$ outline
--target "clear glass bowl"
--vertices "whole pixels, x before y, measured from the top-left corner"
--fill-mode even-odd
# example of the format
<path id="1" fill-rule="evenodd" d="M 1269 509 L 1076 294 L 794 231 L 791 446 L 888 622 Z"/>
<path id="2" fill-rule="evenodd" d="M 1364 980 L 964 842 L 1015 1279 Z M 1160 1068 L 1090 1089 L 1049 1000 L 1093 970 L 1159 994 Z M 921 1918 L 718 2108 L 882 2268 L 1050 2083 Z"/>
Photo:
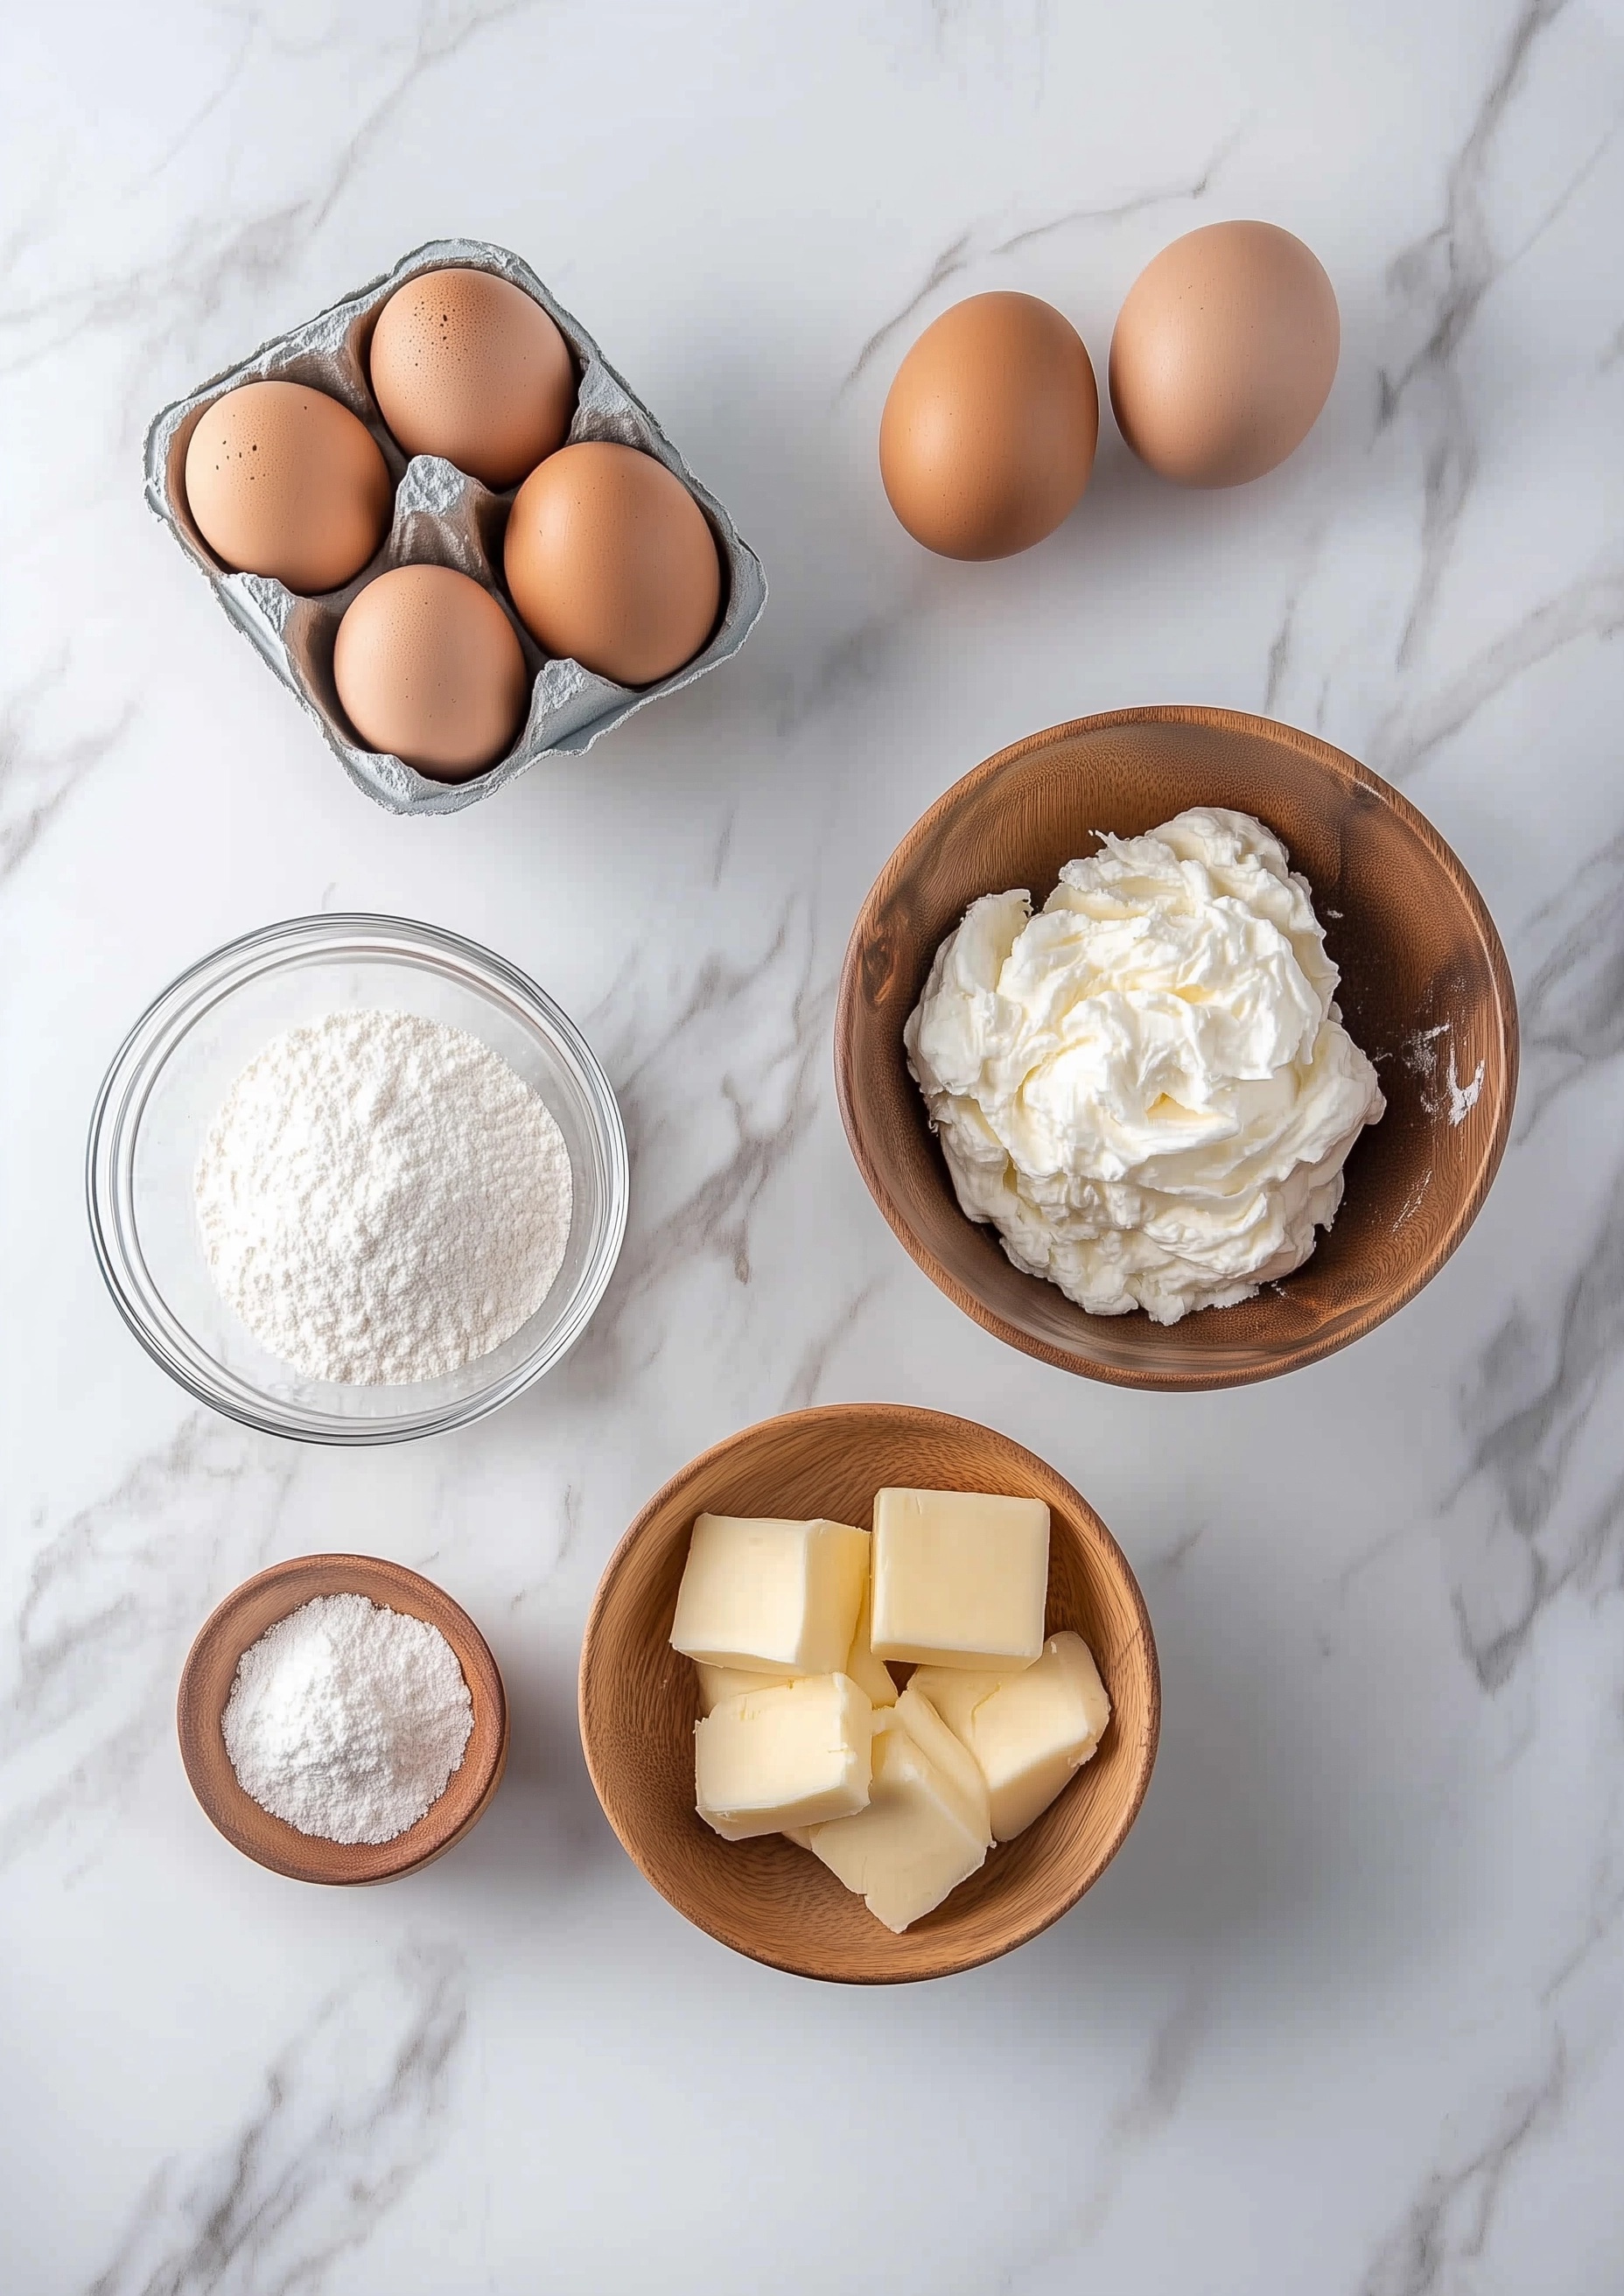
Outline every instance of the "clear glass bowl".
<path id="1" fill-rule="evenodd" d="M 96 1102 L 87 1148 L 87 1207 L 98 1261 L 117 1305 L 141 1343 L 181 1385 L 210 1406 L 265 1431 L 304 1440 L 359 1446 L 406 1439 L 465 1425 L 505 1403 L 558 1363 L 580 1336 L 606 1289 L 623 1241 L 628 1203 L 628 1159 L 621 1119 L 606 1077 L 574 1025 L 534 982 L 489 951 L 434 926 L 384 916 L 341 914 L 294 919 L 236 940 L 200 962 L 168 988 L 138 1021 L 114 1061 Z M 355 1386 L 308 1378 L 267 1354 L 215 1290 L 197 1230 L 193 1178 L 203 1137 L 235 1077 L 271 1037 L 337 1010 L 397 1009 L 455 1026 L 484 1042 L 538 1092 L 562 1130 L 573 1177 L 573 1224 L 562 1266 L 543 1306 L 502 1346 L 456 1372 L 412 1385 Z"/>

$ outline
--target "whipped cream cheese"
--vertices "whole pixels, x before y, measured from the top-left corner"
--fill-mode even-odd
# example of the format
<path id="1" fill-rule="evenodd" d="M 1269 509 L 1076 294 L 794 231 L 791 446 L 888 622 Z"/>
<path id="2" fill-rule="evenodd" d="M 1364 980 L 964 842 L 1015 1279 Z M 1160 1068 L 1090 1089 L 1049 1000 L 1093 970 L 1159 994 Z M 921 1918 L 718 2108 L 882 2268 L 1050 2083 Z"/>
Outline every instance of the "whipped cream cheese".
<path id="1" fill-rule="evenodd" d="M 1140 1308 L 1164 1324 L 1202 1308 L 1233 1305 L 1303 1264 L 1341 1204 L 1343 1164 L 1361 1129 L 1385 1111 L 1374 1066 L 1345 1031 L 1334 998 L 1340 974 L 1326 955 L 1309 889 L 1271 831 L 1239 811 L 1202 808 L 1135 839 L 1103 835 L 1099 853 L 1068 863 L 1040 914 L 1022 890 L 976 900 L 938 951 L 923 997 L 905 1028 L 905 1046 L 965 1214 L 996 1226 L 1014 1265 L 1052 1281 L 1088 1313 L 1116 1315 Z"/>

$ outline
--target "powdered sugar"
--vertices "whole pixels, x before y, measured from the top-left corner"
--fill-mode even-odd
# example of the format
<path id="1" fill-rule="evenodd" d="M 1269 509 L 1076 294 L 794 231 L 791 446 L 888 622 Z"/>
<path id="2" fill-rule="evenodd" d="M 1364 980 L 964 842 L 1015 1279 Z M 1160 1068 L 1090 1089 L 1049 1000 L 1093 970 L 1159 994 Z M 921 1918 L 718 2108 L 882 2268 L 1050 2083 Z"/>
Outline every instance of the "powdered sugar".
<path id="1" fill-rule="evenodd" d="M 537 1095 L 485 1044 L 446 1024 L 395 1011 L 337 1012 L 271 1040 L 237 1078 L 209 1133 L 195 1172 L 197 1214 L 211 1274 L 227 1303 L 268 1350 L 306 1375 L 357 1384 L 418 1382 L 457 1369 L 497 1348 L 540 1307 L 562 1262 L 573 1214 L 570 1166 L 562 1132 Z"/>
<path id="2" fill-rule="evenodd" d="M 315 1598 L 272 1627 L 242 1656 L 221 1724 L 226 1747 L 239 1782 L 253 1800 L 303 1833 L 341 1843 L 383 1843 L 404 1833 L 438 1800 L 462 1759 L 472 1726 L 471 1695 L 451 1646 L 434 1626 L 375 1604 L 361 1595 L 345 1594 Z"/>

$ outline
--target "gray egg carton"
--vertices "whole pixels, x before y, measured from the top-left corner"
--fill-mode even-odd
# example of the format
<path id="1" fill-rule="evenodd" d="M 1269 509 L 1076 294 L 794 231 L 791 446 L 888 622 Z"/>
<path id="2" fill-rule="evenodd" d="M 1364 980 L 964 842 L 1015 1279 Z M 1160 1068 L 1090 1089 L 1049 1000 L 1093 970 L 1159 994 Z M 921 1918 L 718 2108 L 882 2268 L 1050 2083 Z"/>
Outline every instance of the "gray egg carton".
<path id="1" fill-rule="evenodd" d="M 497 245 L 450 238 L 422 245 L 379 278 L 164 409 L 152 422 L 145 444 L 145 490 L 149 504 L 209 581 L 224 611 L 314 717 L 350 778 L 379 804 L 398 814 L 449 814 L 488 797 L 545 755 L 580 753 L 636 711 L 697 679 L 737 652 L 760 612 L 767 593 L 763 568 L 722 505 L 698 480 L 654 418 L 602 355 L 595 340 L 521 258 Z M 510 281 L 543 306 L 564 334 L 578 372 L 578 401 L 568 440 L 611 440 L 654 455 L 678 477 L 703 511 L 717 544 L 724 575 L 724 611 L 706 647 L 677 672 L 646 688 L 624 687 L 568 660 L 545 656 L 513 613 L 500 579 L 503 537 L 516 488 L 496 493 L 440 457 L 404 455 L 383 422 L 369 386 L 368 349 L 378 311 L 396 289 L 418 274 L 451 266 L 484 269 Z M 377 556 L 344 588 L 313 598 L 296 594 L 275 578 L 226 570 L 205 544 L 187 509 L 184 481 L 186 447 L 206 407 L 225 392 L 248 381 L 273 378 L 302 383 L 334 397 L 362 419 L 381 449 L 396 488 L 391 529 Z M 528 719 L 512 750 L 485 771 L 462 783 L 443 783 L 359 743 L 338 699 L 332 672 L 335 635 L 345 609 L 377 574 L 408 562 L 441 564 L 470 575 L 497 599 L 516 631 L 533 681 Z"/>

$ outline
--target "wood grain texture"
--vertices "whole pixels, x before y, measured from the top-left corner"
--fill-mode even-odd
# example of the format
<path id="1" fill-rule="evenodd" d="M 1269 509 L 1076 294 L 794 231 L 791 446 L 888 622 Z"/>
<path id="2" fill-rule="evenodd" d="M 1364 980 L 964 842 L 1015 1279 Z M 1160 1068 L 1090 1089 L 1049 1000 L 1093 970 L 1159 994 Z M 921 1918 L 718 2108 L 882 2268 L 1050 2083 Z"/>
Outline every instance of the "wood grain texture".
<path id="1" fill-rule="evenodd" d="M 901 1982 L 961 1972 L 1012 1949 L 1054 1921 L 1090 1886 L 1118 1850 L 1142 1804 L 1156 1752 L 1161 1706 L 1156 1651 L 1143 1597 L 1125 1557 L 1095 1512 L 1053 1469 L 1010 1439 L 973 1423 L 903 1405 L 864 1404 L 809 1409 L 750 1427 L 694 1460 L 651 1500 L 622 1540 L 601 1579 L 587 1626 L 579 1675 L 580 1726 L 588 1768 L 608 1818 L 636 1864 L 678 1911 L 734 1950 L 796 1974 L 851 1983 Z M 832 1518 L 869 1527 L 874 1492 L 889 1484 L 1039 1496 L 1052 1510 L 1047 1634 L 1073 1628 L 1090 1644 L 1113 1704 L 1112 1718 L 1097 1753 L 1027 1833 L 990 1853 L 986 1866 L 925 1920 L 895 1938 L 814 1857 L 777 1835 L 729 1845 L 695 1815 L 693 1731 L 700 1712 L 695 1669 L 668 1643 L 693 1522 L 700 1512 Z"/>
<path id="2" fill-rule="evenodd" d="M 299 1881 L 340 1885 L 381 1882 L 419 1869 L 454 1847 L 482 1816 L 500 1783 L 507 1754 L 509 1723 L 504 1684 L 490 1649 L 468 1615 L 433 1583 L 399 1564 L 361 1555 L 326 1554 L 287 1560 L 247 1580 L 225 1599 L 201 1628 L 185 1663 L 177 1699 L 177 1729 L 183 1762 L 195 1796 L 211 1823 L 234 1846 L 265 1867 Z M 408 1830 L 388 1843 L 344 1845 L 303 1834 L 256 1803 L 236 1781 L 220 1727 L 240 1658 L 270 1627 L 318 1595 L 358 1593 L 384 1607 L 435 1626 L 451 1645 L 471 1693 L 473 1726 L 462 1761 L 439 1800 Z"/>
<path id="3" fill-rule="evenodd" d="M 1290 1372 L 1352 1342 L 1415 1297 L 1460 1242 L 1484 1201 L 1505 1147 L 1515 1095 L 1519 1038 L 1514 992 L 1500 939 L 1469 876 L 1438 832 L 1399 793 L 1355 760 L 1316 737 L 1265 719 L 1210 708 L 1169 707 L 1116 711 L 1038 733 L 984 763 L 948 791 L 906 837 L 882 872 L 855 924 L 845 959 L 834 1033 L 837 1088 L 848 1139 L 872 1195 L 907 1250 L 950 1300 L 1004 1341 L 1062 1368 L 1134 1388 L 1191 1390 L 1238 1385 Z M 1023 886 L 1041 906 L 1067 860 L 1095 850 L 1095 831 L 1138 834 L 1196 804 L 1242 809 L 1277 832 L 1310 887 L 1341 981 L 1339 1000 L 1350 1035 L 1377 1064 L 1388 1112 L 1353 1148 L 1337 1223 L 1302 1269 L 1251 1301 L 1158 1327 L 1144 1314 L 1095 1317 L 1007 1260 L 994 1230 L 964 1216 L 906 1058 L 902 1035 L 939 943 L 979 895 Z M 1452 1123 L 1449 1059 L 1462 1087 L 1483 1070 L 1474 1104 Z"/>

